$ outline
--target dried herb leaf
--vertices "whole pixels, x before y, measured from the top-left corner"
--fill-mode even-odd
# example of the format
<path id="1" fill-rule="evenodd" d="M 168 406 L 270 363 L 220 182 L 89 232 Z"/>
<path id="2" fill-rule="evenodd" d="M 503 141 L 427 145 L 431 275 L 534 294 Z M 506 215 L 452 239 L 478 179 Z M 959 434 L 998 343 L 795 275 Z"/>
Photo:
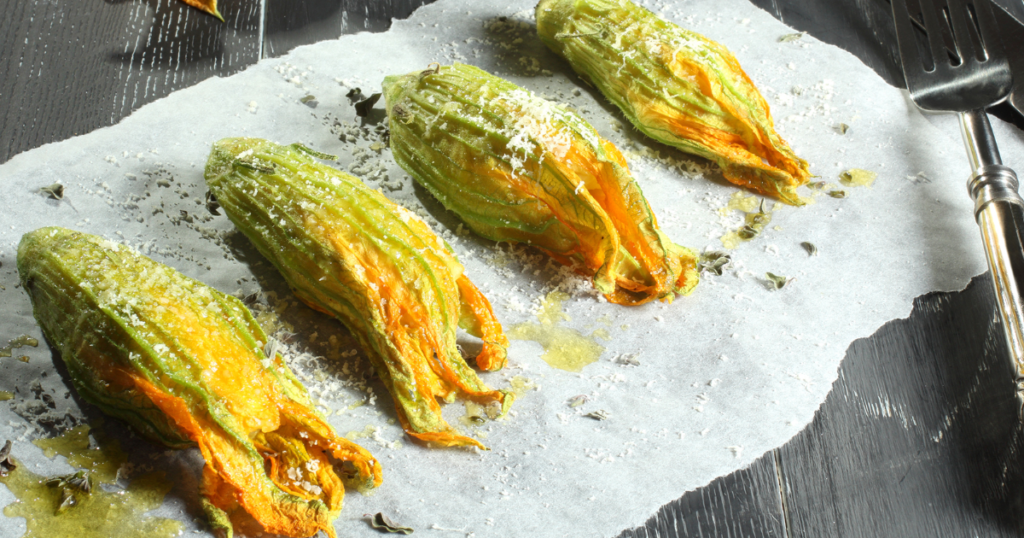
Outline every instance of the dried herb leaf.
<path id="1" fill-rule="evenodd" d="M 844 123 L 839 123 L 834 126 L 835 131 L 841 134 L 845 135 L 848 131 L 850 127 L 846 124 Z"/>
<path id="2" fill-rule="evenodd" d="M 364 99 L 364 97 L 360 88 L 357 87 L 352 89 L 346 93 L 346 97 L 350 100 L 350 103 L 355 103 Z"/>
<path id="3" fill-rule="evenodd" d="M 731 261 L 731 257 L 726 253 L 718 251 L 707 251 L 701 254 L 699 265 L 699 271 L 703 272 L 708 271 L 720 277 L 723 273 L 724 269 Z"/>
<path id="4" fill-rule="evenodd" d="M 711 262 L 722 259 L 730 259 L 730 254 L 720 251 L 706 251 L 701 253 L 700 258 L 700 262 Z"/>
<path id="5" fill-rule="evenodd" d="M 846 197 L 846 192 L 842 190 L 833 190 L 826 193 L 830 196 L 834 198 L 841 199 Z"/>
<path id="6" fill-rule="evenodd" d="M 309 94 L 305 95 L 307 96 L 302 97 L 299 101 L 307 106 L 311 108 L 316 108 L 318 105 L 318 101 L 315 96 Z"/>
<path id="7" fill-rule="evenodd" d="M 486 423 L 486 419 L 480 416 L 476 415 L 472 415 L 467 417 L 471 422 L 478 424 L 482 424 Z"/>
<path id="8" fill-rule="evenodd" d="M 78 490 L 86 493 L 91 492 L 91 485 L 89 477 L 83 469 L 73 474 L 65 475 L 61 475 L 49 478 L 45 481 L 45 485 L 52 487 L 58 487 L 68 489 Z"/>
<path id="9" fill-rule="evenodd" d="M 262 163 L 255 160 L 249 161 L 241 159 L 235 159 L 232 163 L 232 165 L 265 174 L 273 174 L 276 170 L 276 166 L 272 163 Z"/>
<path id="10" fill-rule="evenodd" d="M 57 515 L 63 513 L 68 509 L 76 505 L 77 505 L 77 500 L 74 494 L 70 490 L 66 489 L 61 489 L 61 498 L 60 503 L 56 511 Z"/>
<path id="11" fill-rule="evenodd" d="M 47 486 L 61 489 L 61 497 L 59 505 L 56 510 L 56 514 L 60 514 L 71 508 L 78 504 L 77 494 L 89 494 L 92 489 L 91 481 L 85 471 L 79 471 L 72 475 L 65 475 L 49 478 L 44 482 Z"/>
<path id="12" fill-rule="evenodd" d="M 771 284 L 775 290 L 781 289 L 788 283 L 790 279 L 784 276 L 774 274 L 770 272 L 765 272 L 770 284 Z"/>
<path id="13" fill-rule="evenodd" d="M 601 421 L 608 419 L 609 417 L 608 413 L 603 410 L 596 410 L 598 411 L 593 411 L 584 415 L 586 417 Z"/>
<path id="14" fill-rule="evenodd" d="M 370 523 L 372 527 L 390 533 L 411 534 L 415 531 L 412 528 L 399 526 L 382 513 L 379 512 L 372 516 Z"/>
<path id="15" fill-rule="evenodd" d="M 289 146 L 295 149 L 310 156 L 324 160 L 330 160 L 335 161 L 339 158 L 337 156 L 325 153 L 320 152 L 312 149 L 304 145 L 298 143 L 294 143 Z"/>
<path id="16" fill-rule="evenodd" d="M 627 366 L 640 366 L 639 354 L 635 353 L 618 355 L 613 361 L 619 364 Z"/>
<path id="17" fill-rule="evenodd" d="M 743 240 L 748 241 L 758 236 L 763 230 L 766 225 L 771 222 L 771 210 L 765 210 L 765 200 L 761 199 L 757 212 L 746 212 L 745 218 L 746 224 L 741 228 L 735 232 L 736 236 Z"/>
<path id="18" fill-rule="evenodd" d="M 749 224 L 755 226 L 762 227 L 771 221 L 770 212 L 766 212 L 764 206 L 766 200 L 762 199 L 759 205 L 758 213 L 749 216 Z"/>
<path id="19" fill-rule="evenodd" d="M 220 215 L 219 211 L 220 206 L 214 195 L 208 190 L 205 195 L 205 205 L 208 211 L 212 214 L 216 216 Z"/>
<path id="20" fill-rule="evenodd" d="M 761 231 L 753 226 L 748 224 L 749 225 L 745 225 L 739 230 L 738 235 L 743 239 L 749 240 L 757 236 Z"/>
<path id="21" fill-rule="evenodd" d="M 436 62 L 428 64 L 428 69 L 421 72 L 420 76 L 424 76 L 431 75 L 439 73 L 440 69 L 440 64 Z"/>
<path id="22" fill-rule="evenodd" d="M 355 104 L 356 113 L 358 117 L 367 117 L 376 102 L 381 98 L 382 94 L 380 93 L 375 93 L 367 98 Z"/>
<path id="23" fill-rule="evenodd" d="M 804 36 L 806 32 L 799 32 L 795 33 L 783 35 L 778 38 L 778 42 L 787 43 L 785 42 L 790 42 L 798 40 Z"/>
<path id="24" fill-rule="evenodd" d="M 48 196 L 53 199 L 58 200 L 62 200 L 64 196 L 64 186 L 58 182 L 53 184 L 39 189 L 40 193 Z"/>
<path id="25" fill-rule="evenodd" d="M 854 168 L 845 171 L 840 174 L 840 181 L 843 185 L 850 186 L 871 186 L 878 175 L 876 172 L 862 169 Z"/>
<path id="26" fill-rule="evenodd" d="M 67 479 L 66 483 L 68 487 L 76 489 L 86 493 L 90 493 L 92 488 L 91 482 L 89 478 L 83 471 L 80 471 L 73 476 Z"/>
<path id="27" fill-rule="evenodd" d="M 400 105 L 397 104 L 392 107 L 391 112 L 394 116 L 404 124 L 410 124 L 416 119 L 407 110 Z"/>
<path id="28" fill-rule="evenodd" d="M 568 404 L 569 408 L 574 408 L 578 407 L 582 405 L 589 400 L 589 396 L 580 394 L 569 399 Z"/>
<path id="29" fill-rule="evenodd" d="M 817 247 L 813 244 L 809 242 L 803 242 L 799 245 L 806 250 L 809 256 L 813 256 L 817 255 L 818 251 Z"/>
<path id="30" fill-rule="evenodd" d="M 17 466 L 17 465 L 10 455 L 12 444 L 11 440 L 7 440 L 1 450 L 0 448 L 0 477 L 5 477 L 9 472 L 14 470 Z"/>
<path id="31" fill-rule="evenodd" d="M 925 172 L 922 171 L 917 174 L 913 176 L 907 176 L 907 179 L 913 183 L 919 184 L 924 183 L 930 183 L 931 179 L 927 176 Z"/>

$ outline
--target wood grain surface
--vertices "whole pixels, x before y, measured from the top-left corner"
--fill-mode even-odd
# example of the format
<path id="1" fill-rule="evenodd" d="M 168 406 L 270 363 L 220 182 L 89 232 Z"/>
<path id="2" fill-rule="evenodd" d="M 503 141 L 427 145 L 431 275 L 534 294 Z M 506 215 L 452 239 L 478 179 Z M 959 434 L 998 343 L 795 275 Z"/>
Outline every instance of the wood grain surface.
<path id="1" fill-rule="evenodd" d="M 0 135 L 0 163 L 28 149 L 111 125 L 145 104 L 213 76 L 226 76 L 258 61 L 260 52 L 262 3 L 252 0 L 221 0 L 225 24 L 176 0 L 0 1 L 0 134 Z"/>
<path id="2" fill-rule="evenodd" d="M 434 0 L 266 0 L 266 36 L 263 48 L 264 57 L 279 57 L 296 46 L 339 37 L 340 35 L 362 31 L 378 32 L 388 29 L 392 18 L 405 19 L 417 8 Z"/>
<path id="3" fill-rule="evenodd" d="M 890 322 L 870 338 L 853 342 L 841 367 L 839 378 L 814 422 L 778 451 L 790 525 L 790 536 L 1017 536 L 1022 531 L 1020 504 L 1024 490 L 1020 450 L 1019 407 L 1014 395 L 1013 377 L 988 275 L 976 278 L 964 292 L 934 294 L 919 298 L 909 319 Z"/>
<path id="4" fill-rule="evenodd" d="M 779 477 L 775 451 L 771 451 L 757 460 L 748 467 L 716 480 L 707 486 L 686 494 L 682 498 L 663 507 L 642 526 L 623 532 L 618 538 L 692 537 L 750 538 L 785 537 L 787 528 L 780 489 Z"/>
<path id="5" fill-rule="evenodd" d="M 1024 534 L 1024 475 L 1020 462 L 1022 435 L 999 323 L 995 318 L 991 287 L 985 274 L 960 293 L 929 294 L 916 300 L 911 317 L 889 323 L 873 335 L 851 345 L 840 369 L 839 378 L 811 425 L 786 445 L 762 456 L 747 468 L 717 480 L 660 509 L 645 525 L 622 532 L 622 538 L 716 537 L 1017 536 Z M 212 76 L 227 76 L 265 57 L 282 55 L 293 47 L 355 31 L 386 29 L 392 17 L 403 17 L 428 0 L 220 0 L 224 24 L 175 0 L 0 1 L 0 163 L 23 151 L 110 125 L 149 102 Z M 796 28 L 851 50 L 893 85 L 901 84 L 886 0 L 753 0 L 754 4 Z M 1013 121 L 1021 121 L 1004 107 L 999 114 Z"/>

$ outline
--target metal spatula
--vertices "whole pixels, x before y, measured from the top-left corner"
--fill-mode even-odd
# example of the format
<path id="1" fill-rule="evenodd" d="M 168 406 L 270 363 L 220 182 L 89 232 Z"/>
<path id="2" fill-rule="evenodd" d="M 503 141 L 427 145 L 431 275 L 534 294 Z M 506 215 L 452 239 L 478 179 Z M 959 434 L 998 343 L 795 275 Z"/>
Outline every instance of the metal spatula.
<path id="1" fill-rule="evenodd" d="M 1001 45 L 996 39 L 996 26 L 989 1 L 983 0 L 891 0 L 900 53 L 911 98 L 920 109 L 959 112 L 961 131 L 973 173 L 968 182 L 968 190 L 975 203 L 975 218 L 980 227 L 1016 377 L 1018 397 L 1024 405 L 1024 303 L 1020 293 L 1024 286 L 1024 203 L 1018 193 L 1018 179 L 1010 168 L 1004 167 L 984 108 L 1006 99 L 1012 84 L 1010 68 Z M 908 1 L 917 4 L 908 8 Z"/>

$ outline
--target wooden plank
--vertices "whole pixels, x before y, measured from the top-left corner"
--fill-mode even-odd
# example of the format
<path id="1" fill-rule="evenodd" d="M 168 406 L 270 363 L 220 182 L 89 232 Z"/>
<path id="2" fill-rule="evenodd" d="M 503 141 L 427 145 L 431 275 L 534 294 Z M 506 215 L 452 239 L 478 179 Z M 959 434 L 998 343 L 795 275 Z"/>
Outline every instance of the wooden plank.
<path id="1" fill-rule="evenodd" d="M 869 339 L 853 342 L 842 365 L 839 378 L 811 426 L 778 451 L 792 537 L 946 536 L 1016 537 L 1024 528 L 1020 510 L 1024 496 L 1024 468 L 1020 456 L 1023 437 L 1002 328 L 995 316 L 993 293 L 987 275 L 976 278 L 964 292 L 932 294 L 918 299 L 909 319 L 890 322 Z"/>
<path id="2" fill-rule="evenodd" d="M 336 38 L 344 34 L 357 33 L 362 31 L 379 32 L 389 29 L 392 18 L 405 19 L 417 8 L 435 0 L 306 0 L 266 0 L 267 26 L 263 50 L 264 57 L 278 57 L 298 46 Z"/>
<path id="3" fill-rule="evenodd" d="M 748 467 L 716 480 L 704 487 L 686 494 L 679 499 L 664 506 L 641 527 L 625 531 L 618 538 L 658 538 L 681 537 L 753 538 L 782 537 L 786 535 L 774 452 L 769 452 L 754 462 Z"/>
<path id="4" fill-rule="evenodd" d="M 45 2 L 23 2 L 7 0 L 0 2 L 0 72 L 6 75 L 0 79 L 0 163 L 20 152 L 112 124 L 147 103 L 215 75 L 226 76 L 258 61 L 260 48 L 261 0 L 221 0 L 220 9 L 226 18 L 224 23 L 177 0 L 150 0 L 91 2 L 60 0 Z"/>

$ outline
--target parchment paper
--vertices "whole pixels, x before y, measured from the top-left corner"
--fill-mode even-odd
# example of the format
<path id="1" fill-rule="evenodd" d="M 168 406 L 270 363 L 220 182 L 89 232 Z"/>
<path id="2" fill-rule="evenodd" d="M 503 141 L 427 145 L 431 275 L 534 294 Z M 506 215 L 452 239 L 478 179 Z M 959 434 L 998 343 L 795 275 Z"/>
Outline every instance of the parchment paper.
<path id="1" fill-rule="evenodd" d="M 954 121 L 921 116 L 902 91 L 889 87 L 852 55 L 807 36 L 780 42 L 791 30 L 742 0 L 699 0 L 646 4 L 661 15 L 728 45 L 771 104 L 778 129 L 821 179 L 847 192 L 843 200 L 821 195 L 803 209 L 777 206 L 771 223 L 759 237 L 732 250 L 733 263 L 722 276 L 706 275 L 694 293 L 670 303 L 628 308 L 601 302 L 586 281 L 561 273 L 536 252 L 489 243 L 459 232 L 457 220 L 414 184 L 379 145 L 379 108 L 370 122 L 358 119 L 346 94 L 357 86 L 367 95 L 377 91 L 384 76 L 459 61 L 475 64 L 576 109 L 624 151 L 663 228 L 676 242 L 698 250 L 723 250 L 719 237 L 742 224 L 740 211 L 722 210 L 738 189 L 725 183 L 712 165 L 656 144 L 622 125 L 623 118 L 535 38 L 531 1 L 487 2 L 439 0 L 383 34 L 359 34 L 298 49 L 226 79 L 212 79 L 145 107 L 115 126 L 22 154 L 0 167 L 4 211 L 0 215 L 0 338 L 42 337 L 15 272 L 16 245 L 23 233 L 44 225 L 61 225 L 118 240 L 228 293 L 270 292 L 258 309 L 290 332 L 289 359 L 340 433 L 351 432 L 383 462 L 385 482 L 372 497 L 350 492 L 336 528 L 342 536 L 375 536 L 362 514 L 382 511 L 420 533 L 490 536 L 611 536 L 642 523 L 663 504 L 747 464 L 803 429 L 827 394 L 847 346 L 890 320 L 908 315 L 915 297 L 934 290 L 958 290 L 986 267 L 965 184 L 969 170 Z M 507 419 L 462 428 L 481 437 L 491 451 L 426 449 L 407 441 L 395 421 L 393 406 L 341 325 L 296 303 L 281 280 L 224 216 L 212 216 L 204 206 L 203 164 L 213 140 L 242 135 L 296 142 L 339 156 L 339 165 L 423 216 L 453 245 L 474 281 L 487 293 L 505 326 L 534 321 L 539 300 L 555 288 L 570 292 L 561 326 L 574 328 L 606 347 L 599 361 L 574 374 L 547 366 L 537 342 L 513 341 L 507 370 L 482 376 L 492 386 L 505 387 L 515 375 L 537 385 L 520 396 Z M 14 350 L 30 362 L 4 359 L 0 389 L 19 392 L 0 408 L 0 438 L 16 438 L 14 454 L 44 474 L 68 470 L 62 459 L 48 460 L 28 441 L 49 431 L 34 418 L 41 411 L 60 427 L 98 414 L 71 396 L 57 360 L 44 345 Z M 187 529 L 206 532 L 195 500 L 198 457 L 166 454 L 140 441 L 125 440 L 136 449 L 132 465 L 168 468 L 179 484 L 161 511 L 186 521 Z M 1021 167 L 1021 134 L 996 124 L 1006 164 Z M 879 173 L 872 187 L 839 187 L 839 174 L 850 167 Z M 58 181 L 66 186 L 64 201 L 47 198 L 37 190 Z M 793 278 L 782 290 L 768 289 L 766 271 Z M 0 536 L 19 536 L 23 527 L 15 519 L 0 523 Z M 57 401 L 54 409 L 40 409 L 34 382 Z M 461 404 L 447 405 L 448 421 L 460 426 Z M 581 393 L 590 399 L 574 409 L 566 401 Z M 610 417 L 602 422 L 583 415 L 599 409 Z M 818 255 L 810 256 L 800 242 L 814 243 Z M 0 487 L 0 503 L 14 499 Z"/>

